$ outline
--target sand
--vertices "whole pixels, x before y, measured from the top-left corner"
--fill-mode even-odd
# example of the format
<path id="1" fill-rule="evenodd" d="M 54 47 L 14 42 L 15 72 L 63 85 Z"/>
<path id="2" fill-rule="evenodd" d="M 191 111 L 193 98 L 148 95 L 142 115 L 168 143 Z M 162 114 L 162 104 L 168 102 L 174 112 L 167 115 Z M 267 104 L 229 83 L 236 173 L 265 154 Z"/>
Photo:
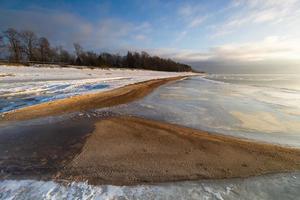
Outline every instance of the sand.
<path id="1" fill-rule="evenodd" d="M 176 76 L 178 77 L 165 78 L 147 81 L 133 84 L 112 90 L 98 93 L 80 95 L 72 97 L 39 104 L 22 108 L 8 112 L 2 115 L 0 121 L 25 120 L 54 115 L 57 115 L 70 112 L 87 110 L 112 106 L 123 104 L 130 102 L 143 97 L 150 93 L 156 88 L 168 82 L 178 80 L 188 76 Z"/>
<path id="2" fill-rule="evenodd" d="M 127 185 L 143 183 L 205 179 L 217 179 L 224 178 L 245 177 L 270 173 L 292 171 L 300 169 L 300 150 L 282 147 L 274 145 L 258 143 L 226 136 L 211 134 L 206 132 L 155 121 L 132 117 L 114 117 L 96 122 L 94 130 L 88 138 L 82 148 L 80 153 L 74 157 L 64 169 L 58 177 L 71 180 L 78 180 L 82 181 L 87 180 L 93 184 L 104 184 Z"/>
<path id="3" fill-rule="evenodd" d="M 0 179 L 23 179 L 83 181 L 87 180 L 92 184 L 102 184 L 129 185 L 145 183 L 191 180 L 245 177 L 270 173 L 295 171 L 300 169 L 300 150 L 268 144 L 264 144 L 215 134 L 171 124 L 129 116 L 117 116 L 107 113 L 106 117 L 93 119 L 88 118 L 70 119 L 40 123 L 33 125 L 22 125 L 0 128 Z"/>

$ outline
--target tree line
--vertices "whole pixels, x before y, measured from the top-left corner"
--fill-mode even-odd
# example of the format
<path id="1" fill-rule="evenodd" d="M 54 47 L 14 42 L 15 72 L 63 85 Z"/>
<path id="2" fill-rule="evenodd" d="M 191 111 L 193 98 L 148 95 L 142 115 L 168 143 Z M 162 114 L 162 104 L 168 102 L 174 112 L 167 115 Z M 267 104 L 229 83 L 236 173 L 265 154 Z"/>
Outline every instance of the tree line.
<path id="1" fill-rule="evenodd" d="M 176 62 L 170 59 L 166 59 L 155 56 L 151 56 L 145 52 L 132 52 L 128 51 L 126 55 L 113 54 L 105 52 L 103 53 L 97 53 L 93 51 L 85 51 L 79 43 L 74 43 L 74 53 L 72 53 L 60 46 L 53 47 L 46 37 L 39 37 L 33 32 L 28 30 L 20 31 L 10 28 L 0 34 L 0 53 L 2 53 L 1 57 L 6 57 L 11 62 L 19 63 L 26 62 L 51 63 L 60 63 L 70 65 L 79 65 L 102 68 L 106 67 L 129 68 L 134 68 L 154 70 L 165 71 L 192 71 L 192 68 L 188 65 Z"/>

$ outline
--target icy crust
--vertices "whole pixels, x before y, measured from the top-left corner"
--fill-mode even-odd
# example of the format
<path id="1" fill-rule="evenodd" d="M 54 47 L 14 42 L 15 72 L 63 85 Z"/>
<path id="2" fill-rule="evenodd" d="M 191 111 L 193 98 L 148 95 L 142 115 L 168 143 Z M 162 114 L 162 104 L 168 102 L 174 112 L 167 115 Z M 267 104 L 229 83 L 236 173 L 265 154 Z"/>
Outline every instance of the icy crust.
<path id="1" fill-rule="evenodd" d="M 93 186 L 83 182 L 75 182 L 62 184 L 51 181 L 19 180 L 21 181 L 9 180 L 0 181 L 0 199 L 48 199 L 91 199 L 142 199 L 198 199 L 215 199 L 219 200 L 228 199 L 270 199 L 274 200 L 291 199 L 297 199 L 300 194 L 300 177 L 299 173 L 290 173 L 286 174 L 280 174 L 263 176 L 244 179 L 235 179 L 208 181 L 193 181 L 147 185 L 129 186 L 117 186 L 109 185 Z"/>
<path id="2" fill-rule="evenodd" d="M 172 77 L 182 75 L 187 75 L 192 73 L 161 72 L 157 71 L 141 70 L 117 69 L 90 69 L 84 68 L 80 69 L 76 68 L 60 68 L 56 66 L 48 67 L 31 67 L 9 66 L 2 65 L 0 68 L 0 112 L 5 112 L 19 108 L 53 100 L 60 99 L 76 95 L 94 92 L 109 90 L 135 83 L 154 79 Z"/>

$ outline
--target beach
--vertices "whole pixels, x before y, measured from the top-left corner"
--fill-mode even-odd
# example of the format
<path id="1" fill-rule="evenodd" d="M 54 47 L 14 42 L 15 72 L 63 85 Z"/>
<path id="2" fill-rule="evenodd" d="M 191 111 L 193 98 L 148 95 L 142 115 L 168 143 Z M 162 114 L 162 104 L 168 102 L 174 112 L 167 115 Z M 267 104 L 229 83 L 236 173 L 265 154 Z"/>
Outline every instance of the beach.
<path id="1" fill-rule="evenodd" d="M 7 121 L 8 120 L 22 120 L 31 119 L 70 112 L 101 108 L 106 107 L 127 103 L 140 98 L 144 97 L 156 88 L 168 82 L 182 79 L 188 76 L 179 76 L 173 77 L 153 80 L 132 84 L 112 90 L 99 93 L 80 95 L 72 97 L 44 103 L 39 104 L 22 108 L 9 112 L 3 114 L 1 120 Z"/>
<path id="2" fill-rule="evenodd" d="M 300 168 L 300 149 L 290 144 L 298 143 L 295 139 L 287 140 L 283 145 L 275 141 L 285 142 L 278 137 L 277 131 L 293 132 L 295 127 L 288 121 L 278 120 L 274 114 L 265 114 L 243 117 L 244 110 L 239 108 L 245 101 L 243 89 L 239 94 L 234 86 L 208 80 L 201 74 L 176 74 L 158 73 L 154 75 L 147 75 L 149 71 L 115 71 L 122 74 L 131 73 L 132 78 L 119 76 L 115 78 L 112 69 L 109 82 L 101 76 L 109 71 L 97 71 L 94 79 L 86 79 L 80 75 L 73 80 L 67 80 L 70 88 L 64 91 L 64 98 L 52 99 L 45 97 L 46 101 L 39 103 L 33 99 L 42 98 L 45 92 L 56 95 L 58 90 L 51 90 L 64 83 L 66 76 L 54 81 L 47 78 L 46 85 L 42 81 L 35 83 L 36 90 L 44 92 L 29 93 L 18 89 L 22 95 L 13 90 L 2 93 L 7 100 L 20 98 L 21 101 L 30 99 L 28 105 L 2 113 L 0 123 L 0 187 L 9 198 L 14 193 L 23 195 L 21 188 L 28 187 L 29 195 L 51 192 L 51 198 L 55 194 L 52 187 L 57 191 L 64 190 L 63 194 L 72 190 L 96 194 L 99 189 L 105 187 L 116 187 L 113 191 L 102 192 L 98 195 L 114 195 L 120 190 L 122 196 L 127 196 L 123 192 L 128 190 L 128 195 L 137 190 L 146 192 L 151 188 L 159 188 L 163 191 L 170 190 L 180 198 L 195 194 L 188 192 L 175 193 L 178 189 L 184 191 L 196 187 L 195 184 L 206 184 L 205 181 L 213 181 L 206 186 L 201 186 L 199 190 L 213 196 L 224 189 L 228 191 L 228 185 L 237 184 L 236 190 L 239 194 L 248 183 L 257 185 L 274 180 L 287 180 L 292 193 L 297 194 L 294 190 L 298 183 L 296 179 Z M 74 89 L 92 84 L 101 85 L 108 83 L 108 87 L 100 87 L 96 89 L 82 90 L 72 93 Z M 224 112 L 228 102 L 236 101 L 236 110 Z M 13 79 L 18 85 L 19 77 L 25 77 L 14 72 L 14 76 L 5 77 L 9 83 Z M 245 91 L 259 91 L 255 88 L 244 86 Z M 167 195 L 163 192 L 157 193 L 151 190 L 149 195 Z M 211 98 L 212 92 L 225 98 L 221 101 L 218 96 Z M 45 189 L 36 190 L 39 184 L 44 185 Z M 227 129 L 222 124 L 230 124 L 231 129 Z M 234 119 L 239 123 L 234 130 Z M 207 101 L 212 102 L 215 107 L 211 108 Z M 219 184 L 223 185 L 218 189 L 213 189 Z M 234 181 L 238 180 L 245 184 L 238 184 Z M 219 127 L 212 120 L 218 120 Z M 90 70 L 84 73 L 89 77 Z M 285 133 L 286 138 L 293 137 Z M 20 80 L 27 87 L 28 83 Z M 260 122 L 256 127 L 254 121 Z M 264 125 L 272 123 L 272 127 Z M 260 130 L 259 134 L 252 130 Z M 210 114 L 216 115 L 210 119 Z M 258 112 L 265 113 L 266 109 Z M 273 188 L 279 187 L 276 183 Z M 223 110 L 218 110 L 220 105 Z M 229 195 L 236 193 L 225 193 Z"/>
<path id="3" fill-rule="evenodd" d="M 50 117 L 54 119 L 62 115 L 79 112 L 90 112 L 91 110 L 125 104 L 142 98 L 149 94 L 157 88 L 165 84 L 180 80 L 188 76 L 184 75 L 138 82 L 107 91 L 85 94 L 29 106 L 2 114 L 1 122 L 13 124 L 0 131 L 1 147 L 1 178 L 29 178 L 47 180 L 87 181 L 92 184 L 134 185 L 144 183 L 154 183 L 176 181 L 246 177 L 272 173 L 295 171 L 300 170 L 300 150 L 296 148 L 291 148 L 240 138 L 211 133 L 170 123 L 127 115 L 118 115 L 113 112 L 98 116 L 94 118 L 86 117 L 75 119 L 67 117 L 58 122 L 52 121 L 45 122 L 32 126 L 30 120 Z M 28 122 L 27 126 L 13 126 L 19 122 Z"/>
<path id="4" fill-rule="evenodd" d="M 292 171 L 300 169 L 300 151 L 295 149 L 283 148 L 278 146 L 258 143 L 237 139 L 232 137 L 218 136 L 205 132 L 165 123 L 133 117 L 114 117 L 96 122 L 95 128 L 91 134 L 87 139 L 79 154 L 75 156 L 62 173 L 60 176 L 82 181 L 87 180 L 91 183 L 98 184 L 129 185 L 134 184 L 209 179 L 217 179 L 245 177 L 270 173 Z"/>
<path id="5" fill-rule="evenodd" d="M 119 185 L 130 185 L 176 181 L 246 177 L 279 172 L 295 171 L 300 169 L 300 150 L 245 140 L 227 136 L 223 136 L 180 126 L 141 118 L 125 116 L 115 116 L 108 114 L 101 119 L 66 119 L 62 121 L 54 122 L 49 121 L 35 125 L 25 125 L 18 128 L 12 128 L 0 133 L 0 139 L 7 142 L 1 145 L 1 179 L 24 179 L 52 180 L 87 181 L 91 184 L 98 185 L 106 184 Z"/>

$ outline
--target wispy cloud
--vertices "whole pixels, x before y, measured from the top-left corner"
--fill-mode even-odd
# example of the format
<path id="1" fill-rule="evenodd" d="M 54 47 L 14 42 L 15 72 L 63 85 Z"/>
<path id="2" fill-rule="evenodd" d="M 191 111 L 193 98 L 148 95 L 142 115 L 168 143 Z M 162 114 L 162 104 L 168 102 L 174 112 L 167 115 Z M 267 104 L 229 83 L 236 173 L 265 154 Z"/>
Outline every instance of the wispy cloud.
<path id="1" fill-rule="evenodd" d="M 206 17 L 207 16 L 196 16 L 198 17 L 194 17 L 188 24 L 189 29 L 190 28 L 194 28 L 199 26 L 200 25 L 205 21 Z"/>
<path id="2" fill-rule="evenodd" d="M 192 29 L 198 28 L 206 20 L 207 16 L 204 14 L 203 13 L 204 8 L 199 4 L 191 5 L 193 4 L 183 4 L 185 5 L 181 5 L 178 10 L 178 15 L 181 20 L 183 20 L 184 24 L 184 27 L 182 27 L 183 31 L 181 31 L 175 40 L 175 41 L 179 41 L 183 39 L 188 33 Z"/>
<path id="3" fill-rule="evenodd" d="M 258 24 L 269 24 L 288 23 L 295 20 L 300 20 L 300 0 L 266 0 L 262 1 L 258 0 L 234 0 L 227 9 L 233 13 L 233 14 L 229 16 L 227 20 L 218 25 L 214 25 L 215 34 L 212 36 L 222 36 L 237 31 L 241 28 L 245 26 L 253 25 Z"/>
<path id="4" fill-rule="evenodd" d="M 203 15 L 203 11 L 206 9 L 199 4 L 185 4 L 181 6 L 180 6 L 178 10 L 179 17 L 184 20 L 185 23 L 188 28 L 195 28 L 202 24 L 206 19 L 207 16 L 204 13 Z"/>
<path id="5" fill-rule="evenodd" d="M 299 60 L 300 48 L 297 44 L 300 44 L 300 39 L 294 38 L 283 37 L 273 36 L 269 36 L 260 41 L 244 43 L 238 43 L 226 44 L 218 46 L 213 47 L 206 51 L 201 51 L 184 49 L 163 49 L 153 51 L 158 53 L 162 56 L 174 58 L 181 61 L 187 61 L 191 62 L 200 61 L 207 61 L 218 60 L 229 61 L 250 62 L 257 61 L 278 60 L 282 59 Z"/>

